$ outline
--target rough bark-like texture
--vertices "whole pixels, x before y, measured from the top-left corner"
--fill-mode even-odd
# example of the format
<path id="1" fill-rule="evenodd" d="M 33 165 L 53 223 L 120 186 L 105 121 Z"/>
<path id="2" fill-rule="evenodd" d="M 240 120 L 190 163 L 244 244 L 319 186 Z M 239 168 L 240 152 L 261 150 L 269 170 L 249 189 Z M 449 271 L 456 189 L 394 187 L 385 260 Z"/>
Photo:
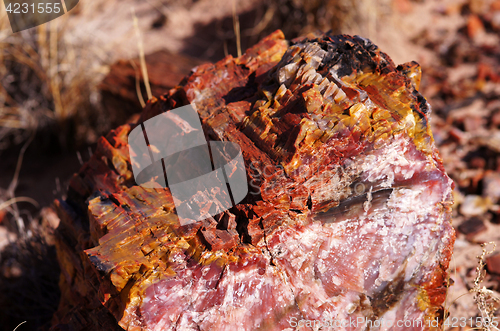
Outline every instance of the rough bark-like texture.
<path id="1" fill-rule="evenodd" d="M 114 329 L 113 318 L 126 330 L 292 330 L 300 322 L 299 330 L 318 329 L 322 322 L 350 324 L 336 329 L 365 330 L 370 321 L 384 320 L 391 330 L 439 329 L 447 287 L 447 271 L 455 236 L 450 222 L 452 182 L 445 173 L 431 134 L 428 119 L 430 107 L 418 91 L 420 71 L 416 62 L 396 67 L 388 57 L 366 39 L 347 36 L 311 36 L 288 43 L 278 30 L 238 58 L 228 57 L 218 63 L 199 66 L 175 89 L 148 104 L 142 114 L 142 122 L 170 109 L 193 103 L 198 111 L 208 140 L 233 141 L 241 146 L 246 164 L 250 192 L 242 203 L 216 217 L 181 227 L 173 211 L 174 205 L 168 189 L 148 189 L 135 185 L 128 156 L 127 135 L 136 124 L 122 126 L 101 139 L 94 155 L 72 179 L 67 200 L 55 202 L 61 219 L 58 240 L 58 251 L 62 269 L 61 283 L 63 294 L 60 310 L 54 319 L 60 329 L 82 330 L 86 328 Z M 88 311 L 102 304 L 109 313 L 99 307 L 97 316 Z M 397 321 L 408 321 L 414 324 L 398 326 Z"/>

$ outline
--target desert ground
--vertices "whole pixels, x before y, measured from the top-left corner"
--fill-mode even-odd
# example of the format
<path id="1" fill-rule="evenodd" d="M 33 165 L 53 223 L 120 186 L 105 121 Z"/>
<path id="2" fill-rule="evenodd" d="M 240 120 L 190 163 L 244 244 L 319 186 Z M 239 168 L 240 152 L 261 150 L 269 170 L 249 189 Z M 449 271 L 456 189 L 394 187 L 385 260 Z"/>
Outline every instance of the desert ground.
<path id="1" fill-rule="evenodd" d="M 331 30 L 335 34 L 356 34 L 370 39 L 398 64 L 416 60 L 422 67 L 421 93 L 432 106 L 431 122 L 433 134 L 448 174 L 455 181 L 453 221 L 457 236 L 450 272 L 450 285 L 446 309 L 450 317 L 470 319 L 493 313 L 500 295 L 500 247 L 495 247 L 500 241 L 500 0 L 327 0 L 323 1 L 275 0 L 271 1 L 237 0 L 81 0 L 75 9 L 60 18 L 35 28 L 12 34 L 4 7 L 0 7 L 0 330 L 12 330 L 21 323 L 18 330 L 47 329 L 59 302 L 59 271 L 52 234 L 59 222 L 50 207 L 54 199 L 65 197 L 68 180 L 91 155 L 98 138 L 113 128 L 128 121 L 141 111 L 141 99 L 148 98 L 138 60 L 130 61 L 145 53 L 150 72 L 157 66 L 149 55 L 162 50 L 169 67 L 179 69 L 165 79 L 165 87 L 174 86 L 191 67 L 203 62 L 215 62 L 230 54 L 237 57 L 239 47 L 244 50 L 275 30 L 281 28 L 288 40 L 310 32 Z M 134 69 L 140 89 L 116 78 L 132 74 Z M 469 330 L 456 325 L 446 325 L 449 330 Z"/>

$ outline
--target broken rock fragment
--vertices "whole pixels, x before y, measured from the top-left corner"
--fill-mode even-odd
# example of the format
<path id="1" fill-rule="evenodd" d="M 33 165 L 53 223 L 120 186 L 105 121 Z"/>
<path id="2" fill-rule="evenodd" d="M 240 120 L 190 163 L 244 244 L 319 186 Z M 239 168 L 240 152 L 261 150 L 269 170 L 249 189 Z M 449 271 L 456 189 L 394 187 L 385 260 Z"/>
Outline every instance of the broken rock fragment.
<path id="1" fill-rule="evenodd" d="M 54 319 L 54 328 L 81 330 L 106 325 L 106 330 L 255 330 L 316 330 L 330 322 L 339 330 L 440 330 L 447 287 L 447 271 L 455 237 L 451 224 L 452 182 L 446 174 L 432 137 L 429 124 L 430 106 L 419 93 L 420 69 L 416 63 L 397 66 L 369 40 L 350 36 L 314 35 L 288 42 L 278 30 L 237 58 L 229 56 L 215 64 L 201 64 L 174 89 L 149 103 L 142 113 L 141 122 L 172 109 L 192 103 L 197 109 L 207 141 L 229 141 L 240 145 L 245 163 L 249 193 L 241 203 L 222 213 L 199 222 L 180 226 L 169 188 L 144 188 L 134 182 L 127 143 L 128 134 L 137 124 L 123 125 L 100 139 L 96 152 L 72 180 L 67 200 L 56 202 L 61 222 L 58 232 L 58 252 L 62 270 L 62 303 Z"/>

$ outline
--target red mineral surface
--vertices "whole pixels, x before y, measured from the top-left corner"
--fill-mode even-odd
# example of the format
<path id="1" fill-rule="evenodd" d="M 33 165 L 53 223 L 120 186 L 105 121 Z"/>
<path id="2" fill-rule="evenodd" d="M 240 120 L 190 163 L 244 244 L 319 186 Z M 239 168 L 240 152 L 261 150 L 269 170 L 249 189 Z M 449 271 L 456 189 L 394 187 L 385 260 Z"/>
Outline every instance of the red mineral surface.
<path id="1" fill-rule="evenodd" d="M 316 330 L 331 325 L 337 330 L 440 330 L 444 312 L 443 305 L 447 291 L 447 271 L 456 235 L 451 225 L 452 182 L 444 171 L 429 125 L 430 106 L 419 93 L 420 69 L 416 62 L 397 66 L 369 40 L 356 36 L 313 35 L 287 42 L 278 30 L 237 58 L 227 57 L 217 63 L 197 66 L 177 87 L 147 103 L 139 123 L 177 107 L 193 104 L 198 112 L 207 141 L 229 141 L 241 146 L 250 191 L 242 202 L 223 213 L 182 227 L 174 211 L 174 202 L 168 188 L 145 188 L 136 184 L 131 168 L 127 138 L 137 123 L 121 126 L 100 139 L 95 154 L 71 180 L 67 199 L 55 202 L 61 222 L 58 232 L 58 255 L 62 270 L 60 307 L 54 318 L 53 330 Z"/>

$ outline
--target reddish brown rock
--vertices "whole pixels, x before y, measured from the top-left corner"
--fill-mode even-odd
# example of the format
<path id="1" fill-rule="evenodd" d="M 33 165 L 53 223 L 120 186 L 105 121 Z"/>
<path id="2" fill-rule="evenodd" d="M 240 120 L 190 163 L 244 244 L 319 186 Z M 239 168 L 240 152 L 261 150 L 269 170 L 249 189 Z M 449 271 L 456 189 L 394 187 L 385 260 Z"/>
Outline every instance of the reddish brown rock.
<path id="1" fill-rule="evenodd" d="M 197 223 L 180 226 L 169 189 L 146 189 L 135 184 L 128 155 L 127 136 L 135 124 L 122 126 L 100 139 L 96 152 L 71 181 L 68 199 L 56 203 L 61 220 L 58 239 L 58 253 L 62 268 L 61 283 L 63 294 L 60 308 L 54 319 L 60 329 L 81 330 L 86 329 L 115 330 L 117 324 L 128 330 L 316 330 L 319 322 L 344 323 L 344 330 L 366 330 L 368 321 L 384 320 L 389 330 L 439 330 L 447 288 L 447 271 L 455 237 L 450 218 L 452 183 L 444 171 L 428 125 L 430 107 L 417 90 L 421 71 L 416 63 L 397 66 L 371 42 L 359 37 L 321 35 L 287 42 L 279 30 L 250 49 L 240 58 L 228 57 L 215 64 L 200 65 L 176 88 L 145 106 L 141 121 L 189 103 L 195 104 L 208 140 L 231 141 L 240 145 L 246 165 L 250 193 L 240 204 L 222 214 Z M 397 321 L 413 321 L 413 327 L 398 327 Z"/>
<path id="2" fill-rule="evenodd" d="M 487 258 L 486 261 L 487 267 L 489 272 L 497 274 L 500 274 L 500 254 L 496 254 Z"/>
<path id="3" fill-rule="evenodd" d="M 102 97 L 103 106 L 107 112 L 120 118 L 124 115 L 130 115 L 138 112 L 142 109 L 138 93 L 140 92 L 142 99 L 147 100 L 147 96 L 141 71 L 139 58 L 131 60 L 121 60 L 111 65 L 109 73 L 102 82 L 99 87 Z M 153 95 L 158 96 L 162 95 L 181 82 L 181 81 L 194 67 L 203 63 L 202 61 L 179 54 L 174 54 L 166 50 L 160 50 L 146 56 L 145 60 L 148 71 L 149 81 L 151 89 Z"/>
<path id="4" fill-rule="evenodd" d="M 467 26 L 468 35 L 471 39 L 475 37 L 479 34 L 484 33 L 484 26 L 480 18 L 476 15 L 470 15 L 468 19 Z"/>
<path id="5" fill-rule="evenodd" d="M 465 234 L 468 240 L 472 241 L 475 236 L 487 230 L 487 228 L 482 219 L 476 217 L 472 217 L 472 218 L 462 223 L 458 228 L 458 229 L 461 233 Z"/>

